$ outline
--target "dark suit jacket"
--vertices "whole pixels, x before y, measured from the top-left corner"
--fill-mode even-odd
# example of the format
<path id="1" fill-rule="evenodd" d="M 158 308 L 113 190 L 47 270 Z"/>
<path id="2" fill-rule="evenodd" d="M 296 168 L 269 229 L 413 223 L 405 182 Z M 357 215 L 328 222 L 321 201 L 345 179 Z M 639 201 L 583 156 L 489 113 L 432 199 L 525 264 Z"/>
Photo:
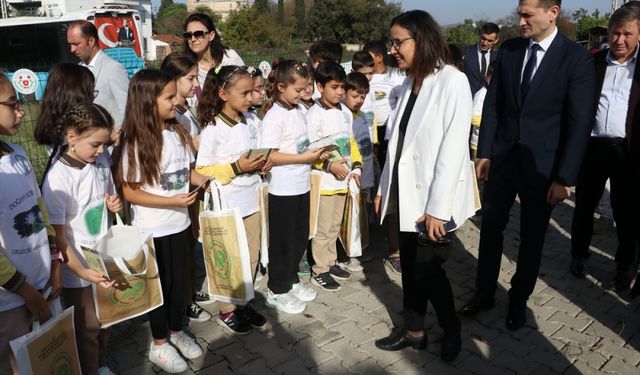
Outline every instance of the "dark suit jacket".
<path id="1" fill-rule="evenodd" d="M 118 30 L 118 41 L 125 41 L 132 42 L 134 39 L 133 32 L 131 28 L 126 29 L 123 27 Z"/>
<path id="2" fill-rule="evenodd" d="M 477 52 L 478 43 L 464 48 L 464 72 L 468 79 L 470 85 L 472 96 L 483 87 L 484 79 L 480 73 L 480 63 Z M 489 59 L 489 64 L 493 63 L 497 57 L 497 51 L 492 50 Z"/>
<path id="3" fill-rule="evenodd" d="M 492 159 L 491 169 L 500 168 L 503 161 L 511 155 L 510 151 L 517 145 L 519 149 L 519 168 L 529 183 L 544 185 L 554 181 L 569 186 L 575 185 L 592 126 L 593 114 L 591 110 L 596 97 L 596 86 L 593 59 L 588 51 L 559 33 L 546 52 L 531 82 L 527 96 L 522 99 L 520 85 L 525 53 L 529 45 L 529 39 L 515 38 L 504 42 L 501 47 L 484 105 L 478 149 L 478 157 Z"/>

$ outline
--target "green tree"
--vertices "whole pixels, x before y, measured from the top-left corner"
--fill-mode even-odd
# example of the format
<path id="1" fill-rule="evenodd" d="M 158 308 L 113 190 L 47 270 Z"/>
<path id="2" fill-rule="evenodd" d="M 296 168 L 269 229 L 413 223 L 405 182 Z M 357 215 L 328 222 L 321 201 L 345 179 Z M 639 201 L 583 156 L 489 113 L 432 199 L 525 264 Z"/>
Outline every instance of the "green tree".
<path id="1" fill-rule="evenodd" d="M 571 13 L 571 20 L 575 23 L 576 27 L 576 36 L 578 40 L 587 40 L 589 37 L 589 31 L 593 28 L 598 26 L 607 27 L 608 21 L 608 15 L 601 16 L 599 10 L 595 10 L 589 15 L 587 9 L 581 8 Z"/>
<path id="2" fill-rule="evenodd" d="M 164 9 L 162 13 L 159 12 L 155 18 L 155 24 L 152 26 L 156 34 L 167 34 L 178 35 L 182 33 L 182 24 L 189 14 L 187 11 L 185 4 L 171 4 Z"/>
<path id="3" fill-rule="evenodd" d="M 265 13 L 269 12 L 269 0 L 255 0 L 253 5 L 258 14 L 259 13 Z"/>
<path id="4" fill-rule="evenodd" d="M 388 3 L 384 0 L 325 0 L 323 1 L 314 1 L 307 17 L 307 35 L 310 40 L 323 39 L 335 40 L 341 43 L 360 43 L 383 38 L 388 34 L 388 26 L 392 18 L 401 12 L 400 4 Z"/>
<path id="5" fill-rule="evenodd" d="M 286 45 L 291 38 L 294 28 L 292 27 L 278 25 L 274 20 L 272 13 L 259 13 L 255 7 L 247 6 L 231 12 L 225 22 L 221 24 L 220 30 L 224 37 L 225 43 L 233 48 L 244 49 L 250 49 L 278 47 Z"/>
<path id="6" fill-rule="evenodd" d="M 300 38 L 304 36 L 305 32 L 305 13 L 306 15 L 305 6 L 305 0 L 295 0 L 295 8 L 294 13 L 295 11 L 296 27 L 296 36 Z"/>
<path id="7" fill-rule="evenodd" d="M 279 25 L 283 25 L 284 23 L 284 0 L 278 0 L 277 7 L 277 22 Z"/>
<path id="8" fill-rule="evenodd" d="M 446 28 L 445 28 L 444 32 L 444 36 L 448 43 L 457 45 L 461 47 L 474 44 L 478 42 L 478 30 L 476 26 L 481 24 L 484 22 L 480 21 L 474 24 L 474 21 L 470 19 L 465 19 L 464 23 Z"/>

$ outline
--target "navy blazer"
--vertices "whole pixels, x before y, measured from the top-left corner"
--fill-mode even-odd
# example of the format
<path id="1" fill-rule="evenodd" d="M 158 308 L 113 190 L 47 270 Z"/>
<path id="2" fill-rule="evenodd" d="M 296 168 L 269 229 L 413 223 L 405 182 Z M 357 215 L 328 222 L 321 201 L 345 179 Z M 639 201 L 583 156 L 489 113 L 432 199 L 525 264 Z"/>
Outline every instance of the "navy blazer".
<path id="1" fill-rule="evenodd" d="M 463 68 L 470 85 L 472 96 L 484 86 L 484 78 L 480 73 L 480 62 L 478 56 L 478 43 L 464 48 L 464 64 Z M 489 65 L 495 61 L 497 57 L 498 52 L 492 49 L 489 59 Z"/>
<path id="2" fill-rule="evenodd" d="M 566 186 L 575 185 L 592 127 L 593 117 L 592 107 L 596 99 L 596 83 L 593 58 L 587 50 L 558 33 L 547 51 L 532 80 L 528 93 L 523 100 L 521 96 L 520 84 L 525 54 L 530 39 L 514 38 L 503 43 L 499 52 L 491 82 L 484 104 L 478 148 L 478 157 L 492 159 L 491 170 L 499 168 L 514 146 L 518 145 L 520 152 L 519 166 L 529 182 L 555 181 Z"/>

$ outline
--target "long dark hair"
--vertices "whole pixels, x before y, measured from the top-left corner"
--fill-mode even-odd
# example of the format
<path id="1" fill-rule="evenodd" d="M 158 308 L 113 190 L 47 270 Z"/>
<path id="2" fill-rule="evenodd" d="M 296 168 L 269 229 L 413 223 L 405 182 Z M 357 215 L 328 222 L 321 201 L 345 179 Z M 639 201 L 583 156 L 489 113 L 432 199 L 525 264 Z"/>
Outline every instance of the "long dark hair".
<path id="1" fill-rule="evenodd" d="M 39 144 L 52 146 L 54 150 L 64 143 L 64 132 L 63 115 L 74 105 L 93 101 L 95 81 L 94 76 L 88 68 L 72 63 L 62 63 L 55 66 L 49 71 L 48 80 L 44 93 L 34 131 L 34 138 Z"/>
<path id="2" fill-rule="evenodd" d="M 185 53 L 173 52 L 164 58 L 160 67 L 161 70 L 166 72 L 173 76 L 176 80 L 188 74 L 193 68 L 197 66 L 197 62 L 191 54 Z"/>
<path id="3" fill-rule="evenodd" d="M 421 10 L 413 10 L 400 14 L 391 21 L 391 27 L 398 26 L 407 30 L 415 41 L 415 51 L 412 63 L 408 73 L 417 81 L 421 81 L 427 76 L 444 65 L 452 63 L 448 47 L 445 41 L 440 27 L 429 13 Z"/>
<path id="4" fill-rule="evenodd" d="M 91 103 L 82 103 L 72 107 L 64 116 L 63 120 L 65 131 L 73 130 L 76 135 L 80 135 L 92 129 L 105 129 L 111 132 L 113 128 L 114 122 L 113 118 L 105 108 L 97 104 Z"/>
<path id="5" fill-rule="evenodd" d="M 246 68 L 234 65 L 223 66 L 216 74 L 216 69 L 211 69 L 207 74 L 198 103 L 197 110 L 198 121 L 205 126 L 209 124 L 215 124 L 215 117 L 221 112 L 224 107 L 224 101 L 219 96 L 219 91 L 224 88 L 232 87 L 242 75 L 252 78 L 251 74 L 247 70 Z"/>
<path id="6" fill-rule="evenodd" d="M 140 185 L 157 183 L 160 176 L 160 165 L 162 154 L 163 142 L 162 131 L 164 127 L 177 133 L 183 147 L 193 150 L 188 133 L 175 119 L 163 122 L 158 117 L 157 99 L 168 84 L 175 82 L 174 78 L 168 73 L 155 69 L 143 69 L 136 73 L 131 80 L 128 92 L 127 100 L 120 144 L 114 152 L 116 185 L 121 186 L 125 182 L 129 183 L 135 181 L 136 174 L 140 176 Z M 122 152 L 126 148 L 128 163 L 127 168 L 128 174 L 123 176 Z"/>
<path id="7" fill-rule="evenodd" d="M 183 24 L 183 30 L 186 31 L 188 24 L 192 22 L 200 22 L 206 27 L 209 32 L 214 32 L 215 34 L 214 39 L 211 41 L 210 48 L 211 55 L 216 66 L 220 65 L 228 47 L 223 45 L 219 34 L 212 19 L 209 15 L 202 13 L 193 13 L 187 17 Z M 193 56 L 197 61 L 197 56 L 193 53 L 189 47 L 189 40 L 184 39 L 183 50 Z"/>

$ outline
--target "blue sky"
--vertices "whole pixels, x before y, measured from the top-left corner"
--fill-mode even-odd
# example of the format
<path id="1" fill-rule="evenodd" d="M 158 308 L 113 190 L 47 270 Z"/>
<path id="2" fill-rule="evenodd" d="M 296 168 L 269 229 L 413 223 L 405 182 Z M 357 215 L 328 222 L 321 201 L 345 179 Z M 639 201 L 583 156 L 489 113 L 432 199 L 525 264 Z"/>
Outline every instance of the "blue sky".
<path id="1" fill-rule="evenodd" d="M 393 0 L 400 3 L 405 10 L 418 9 L 422 9 L 431 13 L 439 23 L 444 25 L 453 23 L 462 22 L 465 18 L 495 20 L 508 15 L 514 10 L 518 2 L 517 0 Z M 563 8 L 569 11 L 584 8 L 590 10 L 600 9 L 602 13 L 610 12 L 611 0 L 563 0 Z M 153 6 L 158 6 L 160 2 L 159 0 L 152 0 Z M 177 0 L 176 2 L 185 2 Z"/>
<path id="2" fill-rule="evenodd" d="M 440 24 L 448 24 L 460 22 L 466 18 L 495 20 L 508 15 L 517 7 L 518 0 L 401 0 L 400 2 L 404 10 L 419 9 L 429 11 Z M 611 0 L 562 0 L 562 8 L 570 11 L 582 8 L 590 10 L 600 9 L 601 13 L 606 13 L 610 11 L 611 5 Z"/>

